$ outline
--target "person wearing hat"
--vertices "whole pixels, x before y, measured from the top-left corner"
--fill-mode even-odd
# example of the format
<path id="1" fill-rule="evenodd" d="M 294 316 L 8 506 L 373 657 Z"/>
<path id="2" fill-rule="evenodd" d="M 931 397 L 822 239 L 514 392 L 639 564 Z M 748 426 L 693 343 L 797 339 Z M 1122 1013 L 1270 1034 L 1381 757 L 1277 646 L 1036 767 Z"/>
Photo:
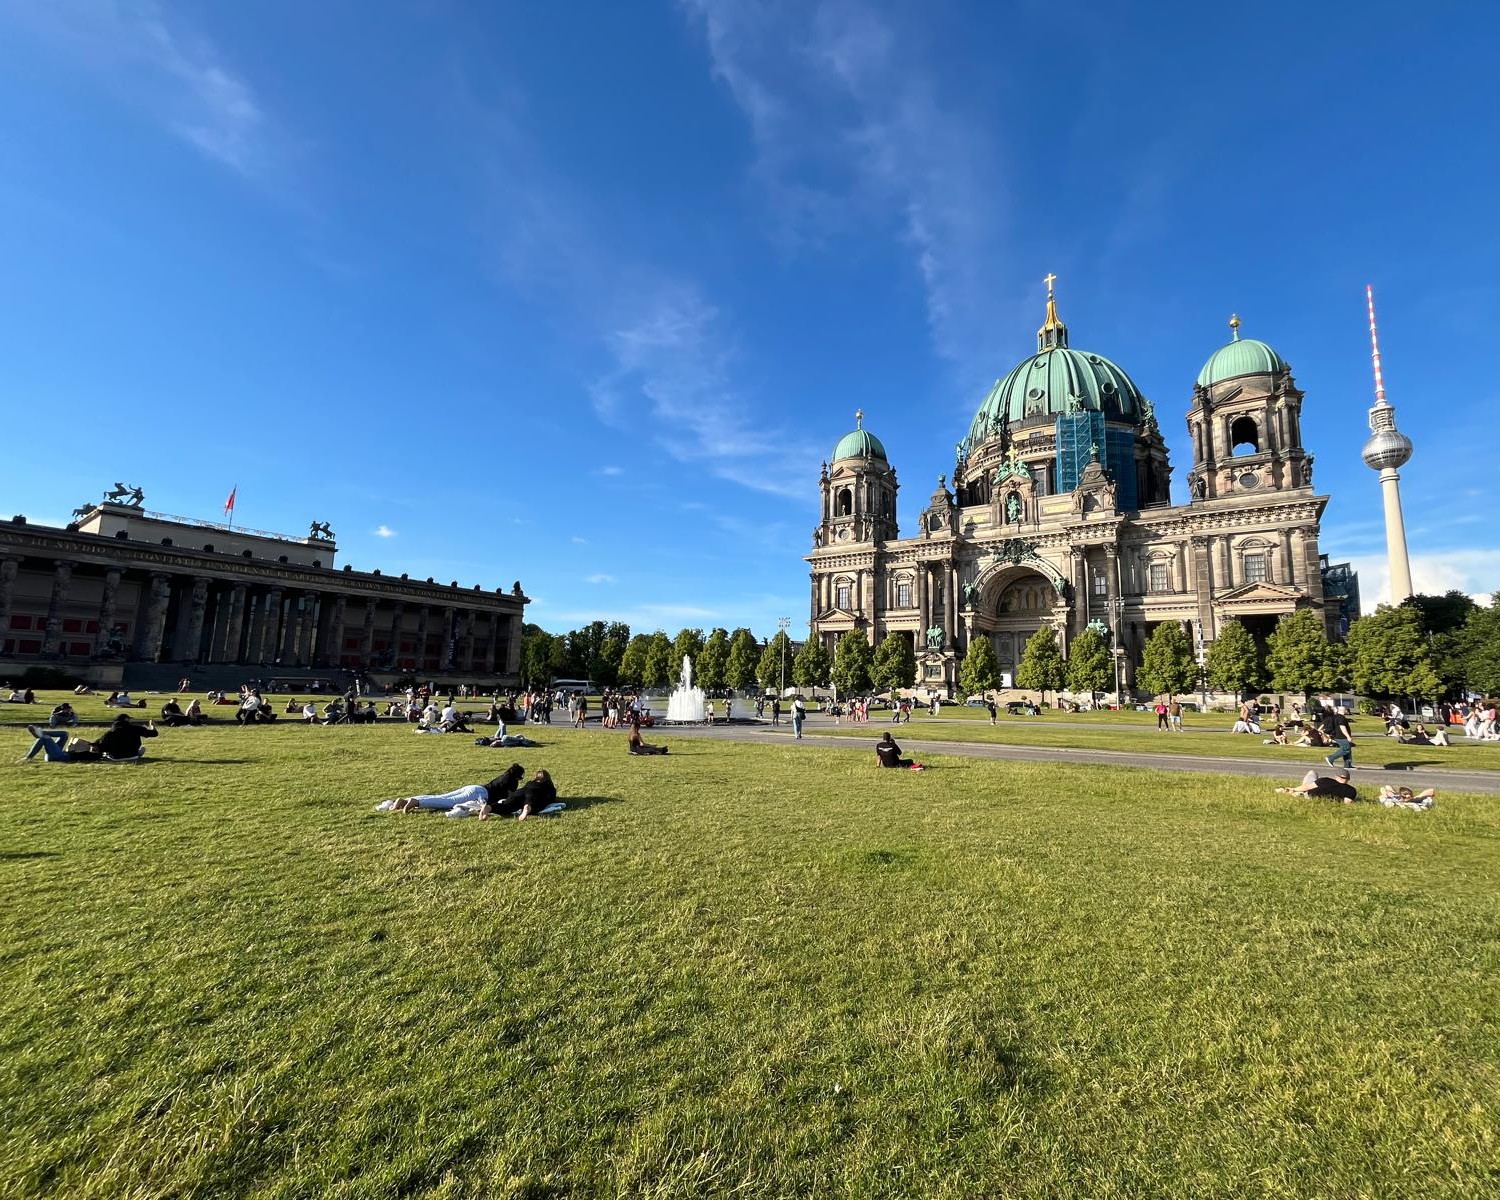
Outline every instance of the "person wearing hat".
<path id="1" fill-rule="evenodd" d="M 1350 782 L 1350 772 L 1342 768 L 1331 777 L 1319 777 L 1315 771 L 1309 770 L 1298 786 L 1276 788 L 1277 793 L 1342 800 L 1343 803 L 1354 803 L 1357 798 L 1357 791 Z"/>

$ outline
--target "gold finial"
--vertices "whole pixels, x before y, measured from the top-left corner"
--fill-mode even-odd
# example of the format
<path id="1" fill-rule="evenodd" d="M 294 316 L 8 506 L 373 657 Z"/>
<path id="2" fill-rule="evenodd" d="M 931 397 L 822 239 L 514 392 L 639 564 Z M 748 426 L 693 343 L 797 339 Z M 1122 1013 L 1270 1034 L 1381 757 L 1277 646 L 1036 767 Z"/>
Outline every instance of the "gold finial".
<path id="1" fill-rule="evenodd" d="M 856 423 L 857 429 L 862 429 L 862 423 L 863 413 L 862 409 L 857 409 L 855 414 L 856 418 Z"/>
<path id="2" fill-rule="evenodd" d="M 1043 278 L 1047 286 L 1049 299 L 1053 297 L 1053 285 L 1057 276 L 1051 272 Z"/>
<path id="3" fill-rule="evenodd" d="M 1228 324 L 1232 332 L 1232 338 L 1235 342 L 1239 340 L 1239 331 L 1241 324 L 1241 320 L 1237 314 L 1232 314 L 1229 320 Z"/>
<path id="4" fill-rule="evenodd" d="M 1067 345 L 1067 337 L 1066 328 L 1058 315 L 1055 300 L 1054 284 L 1057 276 L 1050 272 L 1043 278 L 1048 288 L 1046 311 L 1043 326 L 1038 331 L 1038 351 L 1044 351 Z"/>

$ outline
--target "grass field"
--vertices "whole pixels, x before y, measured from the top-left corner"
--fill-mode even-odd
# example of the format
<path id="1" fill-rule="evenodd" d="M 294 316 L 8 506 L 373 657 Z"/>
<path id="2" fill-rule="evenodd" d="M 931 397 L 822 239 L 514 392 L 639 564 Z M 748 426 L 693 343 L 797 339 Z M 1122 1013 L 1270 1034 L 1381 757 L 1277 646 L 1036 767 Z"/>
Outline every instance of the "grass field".
<path id="1" fill-rule="evenodd" d="M 872 770 L 867 752 L 677 740 L 669 758 L 628 759 L 621 734 L 544 729 L 539 750 L 493 751 L 395 726 L 168 730 L 143 766 L 16 764 L 25 736 L 4 730 L 1 926 L 0 1195 L 106 1197 L 1126 1196 L 1493 1197 L 1500 1188 L 1500 812 L 1494 800 L 1448 795 L 1428 815 L 1276 797 L 1258 780 L 937 758 L 926 774 Z M 476 822 L 371 813 L 377 798 L 483 781 L 512 760 L 551 768 L 571 809 L 557 820 Z"/>

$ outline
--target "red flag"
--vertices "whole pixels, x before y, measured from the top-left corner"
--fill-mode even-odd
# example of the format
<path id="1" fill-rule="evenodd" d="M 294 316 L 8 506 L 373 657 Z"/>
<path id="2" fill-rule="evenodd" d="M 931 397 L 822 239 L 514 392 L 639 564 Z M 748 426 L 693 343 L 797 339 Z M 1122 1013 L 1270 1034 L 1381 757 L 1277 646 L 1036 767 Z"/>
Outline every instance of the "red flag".
<path id="1" fill-rule="evenodd" d="M 237 492 L 237 485 L 235 485 L 225 502 L 224 509 L 225 515 L 231 515 L 235 507 L 236 496 Z"/>

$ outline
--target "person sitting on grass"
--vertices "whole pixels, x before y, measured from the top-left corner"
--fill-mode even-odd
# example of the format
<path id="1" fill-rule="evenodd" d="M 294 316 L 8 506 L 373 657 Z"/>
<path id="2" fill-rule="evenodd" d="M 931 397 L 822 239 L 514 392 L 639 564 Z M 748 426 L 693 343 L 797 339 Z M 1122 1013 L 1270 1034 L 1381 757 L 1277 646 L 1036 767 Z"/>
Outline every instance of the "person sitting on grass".
<path id="1" fill-rule="evenodd" d="M 77 715 L 69 702 L 62 702 L 53 709 L 48 722 L 50 727 L 63 727 L 76 726 L 78 722 Z"/>
<path id="2" fill-rule="evenodd" d="M 200 700 L 194 698 L 190 703 L 184 714 L 189 724 L 195 726 L 204 724 L 208 719 L 203 712 Z"/>
<path id="3" fill-rule="evenodd" d="M 1436 791 L 1431 787 L 1415 793 L 1410 787 L 1390 785 L 1382 785 L 1377 802 L 1386 807 L 1400 807 L 1418 811 L 1428 811 L 1434 806 Z"/>
<path id="4" fill-rule="evenodd" d="M 667 746 L 646 743 L 641 739 L 638 726 L 633 726 L 628 738 L 628 755 L 666 755 L 669 751 Z"/>
<path id="5" fill-rule="evenodd" d="M 73 694 L 80 696 L 87 695 L 95 695 L 94 691 L 88 684 L 79 684 L 74 687 Z"/>
<path id="6" fill-rule="evenodd" d="M 1313 770 L 1309 770 L 1298 785 L 1274 789 L 1281 794 L 1337 799 L 1346 804 L 1354 803 L 1357 798 L 1357 791 L 1350 781 L 1349 771 L 1340 769 L 1331 777 L 1321 777 Z"/>
<path id="7" fill-rule="evenodd" d="M 1274 726 L 1270 738 L 1266 740 L 1265 744 L 1272 745 L 1284 746 L 1288 745 L 1286 727 L 1279 723 Z"/>
<path id="8" fill-rule="evenodd" d="M 189 724 L 189 720 L 181 708 L 176 698 L 169 698 L 161 707 L 161 719 L 167 727 L 177 727 Z"/>
<path id="9" fill-rule="evenodd" d="M 440 722 L 445 732 L 454 733 L 471 733 L 474 731 L 466 724 L 466 714 L 461 714 L 451 702 L 441 710 Z"/>
<path id="10" fill-rule="evenodd" d="M 914 770 L 925 770 L 923 765 L 902 757 L 901 749 L 887 731 L 877 743 L 875 748 L 880 768 L 906 768 Z"/>
<path id="11" fill-rule="evenodd" d="M 66 732 L 47 730 L 35 725 L 25 727 L 35 740 L 25 759 L 29 760 L 40 752 L 51 762 L 95 761 L 136 759 L 142 756 L 142 739 L 158 737 L 154 722 L 137 725 L 126 714 L 120 714 L 109 728 L 93 742 L 74 737 L 70 740 Z"/>
<path id="12" fill-rule="evenodd" d="M 7 703 L 30 704 L 35 703 L 35 693 L 30 689 L 16 689 L 12 688 L 9 695 L 6 699 Z"/>
<path id="13" fill-rule="evenodd" d="M 251 690 L 244 698 L 235 716 L 236 722 L 242 725 L 274 722 L 278 717 L 266 703 L 258 690 Z"/>

